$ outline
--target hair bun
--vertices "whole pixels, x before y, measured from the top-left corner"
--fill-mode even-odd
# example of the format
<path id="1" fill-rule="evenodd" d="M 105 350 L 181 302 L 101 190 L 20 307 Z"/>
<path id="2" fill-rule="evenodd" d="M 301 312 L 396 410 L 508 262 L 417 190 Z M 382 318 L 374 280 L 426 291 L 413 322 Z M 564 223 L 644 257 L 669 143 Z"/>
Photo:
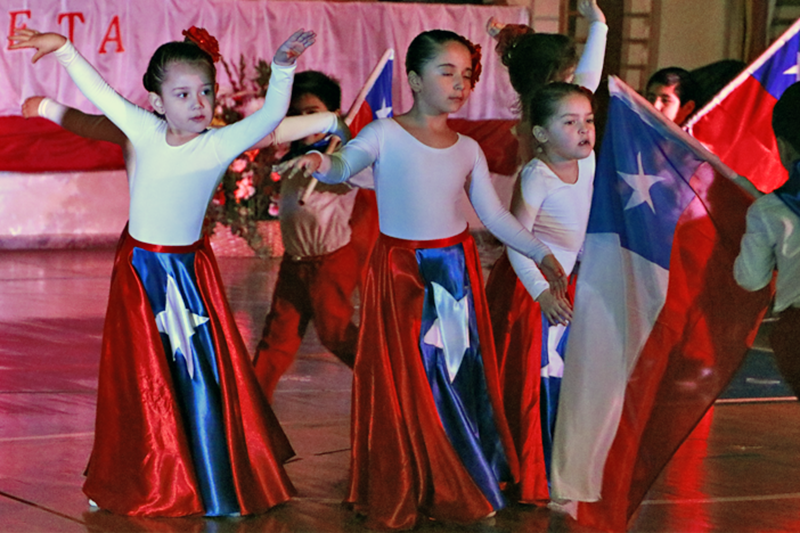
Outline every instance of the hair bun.
<path id="1" fill-rule="evenodd" d="M 501 60 L 504 65 L 508 66 L 511 60 L 511 56 L 514 49 L 523 36 L 534 34 L 535 30 L 530 26 L 519 24 L 506 24 L 499 32 L 496 36 L 497 43 L 495 49 Z"/>

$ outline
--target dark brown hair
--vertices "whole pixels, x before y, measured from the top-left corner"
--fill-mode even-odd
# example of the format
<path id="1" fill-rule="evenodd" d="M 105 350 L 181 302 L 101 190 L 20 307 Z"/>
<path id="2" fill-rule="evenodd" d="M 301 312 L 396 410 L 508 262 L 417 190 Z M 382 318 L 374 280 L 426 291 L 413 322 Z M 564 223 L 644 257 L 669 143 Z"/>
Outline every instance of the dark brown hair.
<path id="1" fill-rule="evenodd" d="M 539 125 L 544 127 L 547 123 L 557 112 L 559 103 L 566 97 L 573 94 L 584 95 L 589 101 L 594 112 L 595 108 L 595 102 L 593 93 L 587 89 L 578 85 L 564 82 L 552 82 L 541 87 L 534 94 L 528 103 L 528 107 L 530 111 L 529 117 L 531 126 Z"/>
<path id="2" fill-rule="evenodd" d="M 659 70 L 650 76 L 645 89 L 649 92 L 650 87 L 655 84 L 661 85 L 667 87 L 674 87 L 674 93 L 678 96 L 681 106 L 691 101 L 695 101 L 696 95 L 696 89 L 694 80 L 689 71 L 679 67 L 668 67 Z"/>
<path id="3" fill-rule="evenodd" d="M 773 109 L 772 118 L 772 127 L 776 138 L 781 138 L 790 143 L 795 150 L 800 153 L 800 82 L 796 82 L 788 87 L 783 93 Z"/>
<path id="4" fill-rule="evenodd" d="M 518 25 L 508 25 L 501 30 L 497 37 L 498 41 L 496 49 L 502 63 L 508 68 L 510 83 L 519 96 L 524 120 L 530 117 L 527 106 L 536 92 L 543 86 L 554 81 L 559 81 L 567 70 L 577 65 L 578 55 L 574 41 L 566 35 L 546 33 L 535 33 L 530 27 Z"/>
<path id="5" fill-rule="evenodd" d="M 147 91 L 161 94 L 161 87 L 166 77 L 167 70 L 170 64 L 178 62 L 191 64 L 205 69 L 214 84 L 216 79 L 216 70 L 211 56 L 192 41 L 173 41 L 161 45 L 152 56 L 143 79 L 144 86 Z"/>
<path id="6" fill-rule="evenodd" d="M 481 48 L 462 36 L 452 31 L 437 29 L 421 33 L 414 38 L 408 48 L 405 61 L 406 73 L 414 72 L 420 76 L 425 65 L 439 53 L 440 46 L 452 41 L 463 44 L 470 52 L 472 63 L 472 88 L 478 82 L 482 68 L 481 63 Z"/>

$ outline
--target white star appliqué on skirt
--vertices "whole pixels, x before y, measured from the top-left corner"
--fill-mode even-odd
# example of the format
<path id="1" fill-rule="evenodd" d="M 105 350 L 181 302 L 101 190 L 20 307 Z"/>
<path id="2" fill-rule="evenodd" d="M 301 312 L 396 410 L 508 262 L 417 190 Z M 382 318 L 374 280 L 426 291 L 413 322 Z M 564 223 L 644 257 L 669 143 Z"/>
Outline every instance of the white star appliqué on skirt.
<path id="1" fill-rule="evenodd" d="M 158 314 L 155 319 L 159 332 L 165 333 L 169 338 L 172 351 L 173 361 L 177 360 L 178 349 L 184 358 L 190 378 L 194 377 L 193 353 L 191 339 L 197 327 L 207 322 L 209 318 L 195 314 L 187 308 L 173 276 L 168 276 L 167 281 L 166 302 L 165 309 Z"/>
<path id="2" fill-rule="evenodd" d="M 466 294 L 461 300 L 457 300 L 442 286 L 433 281 L 434 300 L 437 316 L 431 327 L 422 339 L 424 343 L 443 349 L 450 382 L 454 380 L 463 359 L 466 349 L 470 347 L 469 330 L 469 302 Z"/>

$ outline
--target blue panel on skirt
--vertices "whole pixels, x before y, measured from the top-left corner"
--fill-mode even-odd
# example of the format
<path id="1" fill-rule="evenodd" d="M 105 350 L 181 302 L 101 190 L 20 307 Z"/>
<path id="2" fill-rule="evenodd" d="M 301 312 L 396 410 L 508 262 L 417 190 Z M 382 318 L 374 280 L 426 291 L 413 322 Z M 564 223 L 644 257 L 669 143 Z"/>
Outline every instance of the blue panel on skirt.
<path id="1" fill-rule="evenodd" d="M 562 378 L 554 376 L 542 376 L 540 383 L 540 418 L 544 461 L 549 485 L 550 479 L 554 433 Z M 549 345 L 549 321 L 542 312 L 541 368 L 545 368 L 550 362 Z M 555 349 L 564 361 L 565 357 L 566 347 L 570 329 L 570 325 L 568 323 Z"/>
<path id="2" fill-rule="evenodd" d="M 143 284 L 159 329 L 171 371 L 192 456 L 194 468 L 207 516 L 220 516 L 240 513 L 234 485 L 221 406 L 221 398 L 215 348 L 210 333 L 207 312 L 197 285 L 194 267 L 194 253 L 175 254 L 171 253 L 160 253 L 134 248 L 132 263 Z"/>
<path id="3" fill-rule="evenodd" d="M 506 456 L 496 426 L 486 383 L 471 288 L 462 244 L 442 248 L 418 249 L 416 254 L 421 276 L 426 284 L 422 316 L 420 345 L 423 363 L 443 427 L 465 467 L 495 510 L 505 506 L 505 500 L 499 488 L 499 482 L 512 479 Z M 454 372 L 453 362 L 448 370 L 448 360 L 454 359 L 453 354 L 445 354 L 449 347 L 455 354 L 455 360 L 460 362 Z M 446 324 L 457 320 L 460 324 Z M 432 344 L 433 340 L 438 338 L 440 342 Z"/>

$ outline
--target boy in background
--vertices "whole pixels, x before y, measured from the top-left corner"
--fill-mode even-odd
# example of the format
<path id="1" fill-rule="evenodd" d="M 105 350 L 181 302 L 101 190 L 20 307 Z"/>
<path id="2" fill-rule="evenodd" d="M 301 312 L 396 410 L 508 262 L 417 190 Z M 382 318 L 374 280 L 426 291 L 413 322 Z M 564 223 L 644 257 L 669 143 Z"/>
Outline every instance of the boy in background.
<path id="1" fill-rule="evenodd" d="M 648 80 L 645 94 L 646 98 L 655 108 L 669 119 L 679 125 L 683 124 L 689 116 L 695 109 L 695 84 L 689 72 L 679 67 L 668 67 L 655 72 Z"/>
<path id="2" fill-rule="evenodd" d="M 279 218 L 285 253 L 281 263 L 271 305 L 254 358 L 255 372 L 262 389 L 270 403 L 279 378 L 290 366 L 301 343 L 309 322 L 313 319 L 321 344 L 352 369 L 355 359 L 359 328 L 353 322 L 354 307 L 351 299 L 355 290 L 360 285 L 362 272 L 378 233 L 377 212 L 374 192 L 355 188 L 348 184 L 329 185 L 319 182 L 301 206 L 300 202 L 311 178 L 297 175 L 280 181 Z M 338 82 L 321 72 L 305 71 L 295 75 L 289 115 L 306 115 L 329 111 L 340 112 L 341 92 Z M 309 136 L 293 143 L 286 160 L 313 149 L 325 152 L 331 136 L 323 133 Z"/>

